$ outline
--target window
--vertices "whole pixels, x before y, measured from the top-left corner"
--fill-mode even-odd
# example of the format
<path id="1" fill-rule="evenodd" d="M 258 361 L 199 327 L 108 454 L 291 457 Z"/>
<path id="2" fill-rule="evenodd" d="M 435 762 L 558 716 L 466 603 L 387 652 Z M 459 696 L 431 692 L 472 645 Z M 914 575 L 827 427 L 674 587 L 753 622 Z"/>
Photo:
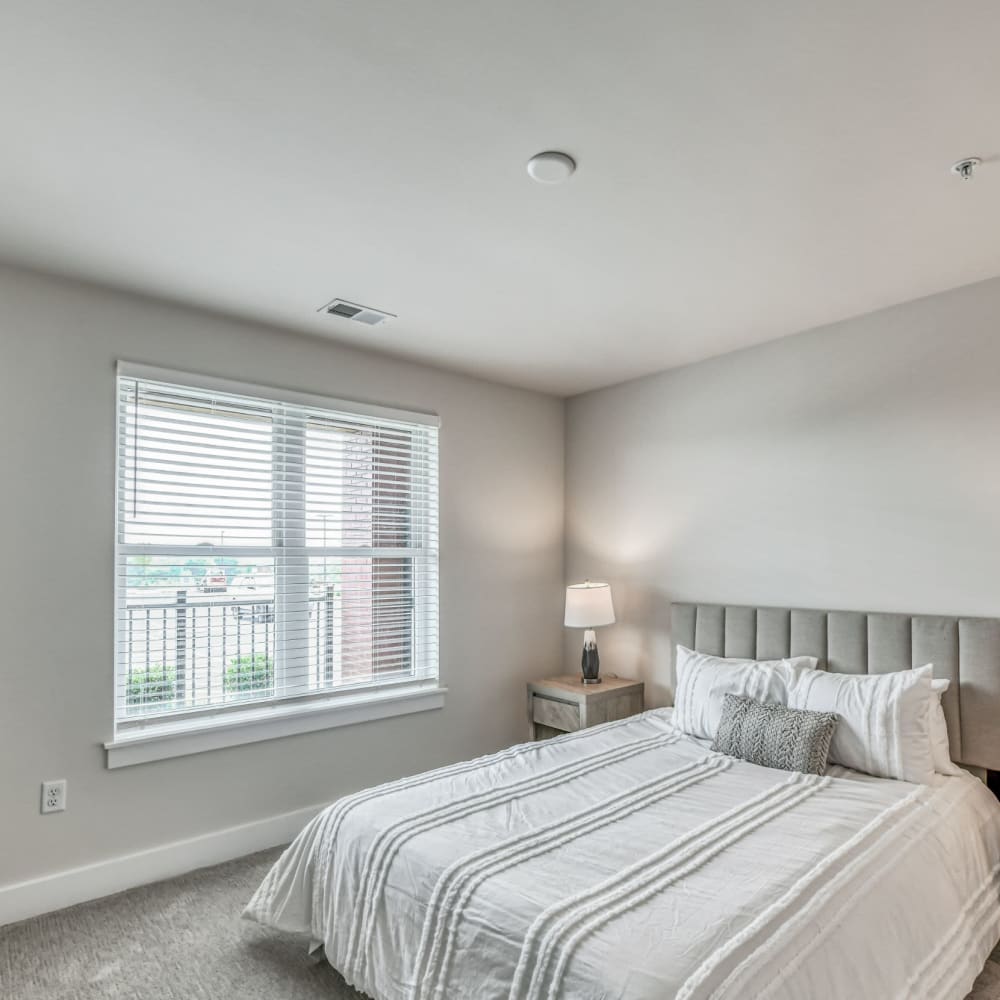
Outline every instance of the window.
<path id="1" fill-rule="evenodd" d="M 109 750 L 140 737 L 274 718 L 276 709 L 310 711 L 438 688 L 438 494 L 437 419 L 121 365 L 118 377 L 115 739 Z"/>

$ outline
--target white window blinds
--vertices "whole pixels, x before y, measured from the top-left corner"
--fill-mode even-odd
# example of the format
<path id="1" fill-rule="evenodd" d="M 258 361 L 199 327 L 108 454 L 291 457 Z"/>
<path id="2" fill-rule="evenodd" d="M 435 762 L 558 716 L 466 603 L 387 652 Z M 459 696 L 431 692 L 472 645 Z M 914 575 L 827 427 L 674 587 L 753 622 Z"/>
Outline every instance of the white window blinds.
<path id="1" fill-rule="evenodd" d="M 138 377 L 121 368 L 118 379 L 116 608 L 116 722 L 118 731 L 157 722 L 260 707 L 261 703 L 332 696 L 386 685 L 425 684 L 436 680 L 438 663 L 438 432 L 435 418 L 318 401 L 294 394 L 219 390 L 206 378 L 186 386 L 184 376 Z"/>

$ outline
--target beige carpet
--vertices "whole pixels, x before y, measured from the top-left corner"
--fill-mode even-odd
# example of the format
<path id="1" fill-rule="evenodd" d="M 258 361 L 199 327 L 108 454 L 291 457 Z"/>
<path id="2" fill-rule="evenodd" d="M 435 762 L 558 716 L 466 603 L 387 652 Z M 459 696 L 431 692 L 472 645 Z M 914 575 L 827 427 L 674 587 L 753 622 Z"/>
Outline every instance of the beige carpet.
<path id="1" fill-rule="evenodd" d="M 278 852 L 270 851 L 0 929 L 0 998 L 7 1000 L 235 1000 L 356 1000 L 360 997 L 327 964 L 309 959 L 302 939 L 278 934 L 239 919 L 240 911 Z M 976 983 L 973 1000 L 1000 1000 L 1000 947 Z"/>

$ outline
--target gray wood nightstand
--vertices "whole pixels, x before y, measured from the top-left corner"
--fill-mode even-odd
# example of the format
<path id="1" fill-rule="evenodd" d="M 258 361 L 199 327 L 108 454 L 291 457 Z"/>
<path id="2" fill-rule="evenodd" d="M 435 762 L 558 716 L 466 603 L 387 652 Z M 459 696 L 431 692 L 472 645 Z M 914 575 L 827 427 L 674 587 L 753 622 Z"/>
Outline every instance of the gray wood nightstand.
<path id="1" fill-rule="evenodd" d="M 579 675 L 564 675 L 527 683 L 527 708 L 530 738 L 537 740 L 628 717 L 642 711 L 644 704 L 644 683 L 637 681 L 604 675 L 600 684 L 584 685 Z"/>

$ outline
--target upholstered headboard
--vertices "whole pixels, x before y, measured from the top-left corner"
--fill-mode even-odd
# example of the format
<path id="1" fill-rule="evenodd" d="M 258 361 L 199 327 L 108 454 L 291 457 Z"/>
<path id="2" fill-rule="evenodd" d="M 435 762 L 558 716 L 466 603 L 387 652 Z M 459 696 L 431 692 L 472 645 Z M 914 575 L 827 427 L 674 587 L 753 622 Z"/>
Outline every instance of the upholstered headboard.
<path id="1" fill-rule="evenodd" d="M 953 759 L 967 765 L 1000 770 L 1000 619 L 974 618 L 673 603 L 671 643 L 718 656 L 763 659 L 800 655 L 816 656 L 821 669 L 851 673 L 889 672 L 934 663 L 934 677 L 945 677 L 953 681 L 943 700 Z"/>

